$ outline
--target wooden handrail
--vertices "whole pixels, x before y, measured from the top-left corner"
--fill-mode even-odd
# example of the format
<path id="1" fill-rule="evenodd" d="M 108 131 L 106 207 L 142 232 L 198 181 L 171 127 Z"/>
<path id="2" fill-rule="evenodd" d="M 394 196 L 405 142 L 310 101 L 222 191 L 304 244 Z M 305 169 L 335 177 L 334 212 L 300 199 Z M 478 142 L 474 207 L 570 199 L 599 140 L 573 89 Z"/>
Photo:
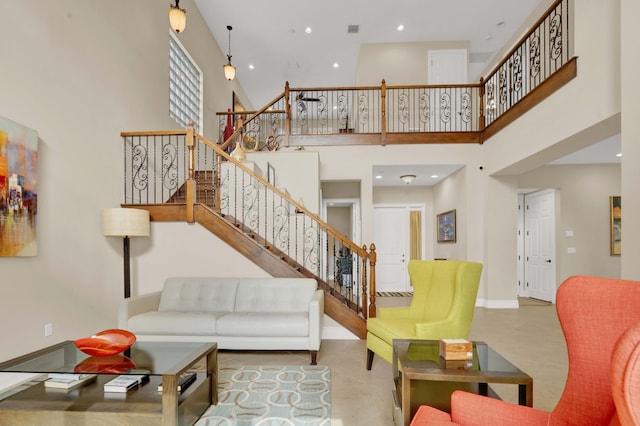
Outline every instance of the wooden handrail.
<path id="1" fill-rule="evenodd" d="M 245 126 L 247 124 L 266 111 L 273 105 L 277 102 L 284 97 L 284 93 L 277 96 L 269 103 L 264 107 L 256 112 L 244 121 Z M 226 150 L 226 149 L 234 138 L 243 131 L 242 126 L 238 126 L 238 128 L 234 131 L 232 135 L 219 146 L 222 150 Z"/>
<path id="2" fill-rule="evenodd" d="M 187 130 L 184 129 L 182 130 L 155 131 L 136 131 L 122 132 L 120 133 L 121 137 L 127 137 L 150 136 L 176 136 L 187 135 Z"/>
<path id="3" fill-rule="evenodd" d="M 320 228 L 330 234 L 346 247 L 355 252 L 360 256 L 368 258 L 369 256 L 367 252 L 356 245 L 330 225 L 325 222 L 317 215 L 309 211 L 306 207 L 292 199 L 290 196 L 278 188 L 272 185 L 263 177 L 259 175 L 237 160 L 224 151 L 222 147 L 215 144 L 198 134 L 194 133 L 195 137 L 200 141 L 214 150 L 216 154 L 221 156 L 228 161 L 234 163 L 234 165 L 258 181 L 292 205 L 296 210 L 310 217 L 315 220 Z"/>

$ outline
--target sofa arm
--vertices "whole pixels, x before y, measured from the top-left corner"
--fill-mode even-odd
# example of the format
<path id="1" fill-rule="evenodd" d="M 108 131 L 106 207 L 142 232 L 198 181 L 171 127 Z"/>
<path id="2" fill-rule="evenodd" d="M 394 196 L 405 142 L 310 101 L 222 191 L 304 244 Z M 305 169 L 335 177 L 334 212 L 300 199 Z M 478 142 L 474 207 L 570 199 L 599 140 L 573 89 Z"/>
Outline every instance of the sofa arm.
<path id="1" fill-rule="evenodd" d="M 128 320 L 133 316 L 146 312 L 154 311 L 158 310 L 160 301 L 161 291 L 154 292 L 124 299 L 120 301 L 119 305 L 118 322 L 118 327 L 122 329 L 127 329 L 128 325 Z"/>
<path id="2" fill-rule="evenodd" d="M 309 332 L 310 350 L 319 350 L 323 325 L 324 311 L 324 290 L 316 290 L 311 299 L 309 305 L 309 324 L 310 328 Z"/>

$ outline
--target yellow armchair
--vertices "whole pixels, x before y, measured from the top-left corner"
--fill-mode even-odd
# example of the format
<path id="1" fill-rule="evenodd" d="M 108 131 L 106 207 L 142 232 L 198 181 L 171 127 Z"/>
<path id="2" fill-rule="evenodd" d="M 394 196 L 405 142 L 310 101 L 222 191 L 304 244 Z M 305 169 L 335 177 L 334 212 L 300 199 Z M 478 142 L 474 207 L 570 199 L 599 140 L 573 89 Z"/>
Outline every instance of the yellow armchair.
<path id="1" fill-rule="evenodd" d="M 374 353 L 378 355 L 388 362 L 392 363 L 392 339 L 408 339 L 437 340 L 445 338 L 468 338 L 471 323 L 473 316 L 482 267 L 481 263 L 462 261 L 435 261 L 413 260 L 408 263 L 408 270 L 414 291 L 410 306 L 398 308 L 380 308 L 377 318 L 369 318 L 367 322 L 367 370 L 371 369 Z"/>

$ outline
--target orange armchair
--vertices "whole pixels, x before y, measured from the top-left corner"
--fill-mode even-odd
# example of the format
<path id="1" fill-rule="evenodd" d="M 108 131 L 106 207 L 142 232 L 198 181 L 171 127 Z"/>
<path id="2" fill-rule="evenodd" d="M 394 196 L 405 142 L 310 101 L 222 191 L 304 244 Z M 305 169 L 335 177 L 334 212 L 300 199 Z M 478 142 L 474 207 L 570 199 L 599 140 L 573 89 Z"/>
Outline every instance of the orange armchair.
<path id="1" fill-rule="evenodd" d="M 486 397 L 458 391 L 451 395 L 451 415 L 428 406 L 420 406 L 410 426 L 449 424 L 470 425 L 621 425 L 637 425 L 640 414 L 639 396 L 640 380 L 640 282 L 582 276 L 568 278 L 558 289 L 556 307 L 567 345 L 569 365 L 568 376 L 563 393 L 555 409 L 551 412 L 525 407 Z"/>
<path id="2" fill-rule="evenodd" d="M 619 340 L 615 347 L 611 365 L 612 385 L 612 392 L 616 407 L 619 422 L 623 425 L 640 425 L 640 322 L 627 330 Z"/>

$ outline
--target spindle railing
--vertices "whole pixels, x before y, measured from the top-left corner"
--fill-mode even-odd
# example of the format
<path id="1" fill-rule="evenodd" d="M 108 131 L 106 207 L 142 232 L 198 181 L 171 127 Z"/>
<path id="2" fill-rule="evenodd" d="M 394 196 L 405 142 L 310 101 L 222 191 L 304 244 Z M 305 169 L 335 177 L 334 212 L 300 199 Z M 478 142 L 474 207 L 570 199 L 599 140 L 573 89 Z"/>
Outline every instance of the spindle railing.
<path id="1" fill-rule="evenodd" d="M 454 143 L 480 143 L 516 117 L 512 116 L 498 125 L 490 132 L 484 132 L 509 112 L 521 115 L 576 75 L 576 64 L 572 54 L 570 8 L 570 0 L 556 0 L 553 4 L 487 77 L 474 84 L 448 85 L 387 86 L 383 79 L 380 86 L 319 88 L 290 88 L 287 82 L 283 93 L 259 111 L 219 112 L 219 144 L 233 149 L 233 140 L 239 141 L 245 150 L 276 150 L 294 140 L 296 145 L 330 144 L 345 144 L 345 139 L 338 138 L 326 139 L 318 136 L 349 134 L 361 136 L 347 140 L 352 144 L 421 143 L 447 142 Z M 551 90 L 540 90 L 554 75 L 558 78 Z"/>
<path id="2" fill-rule="evenodd" d="M 303 275 L 315 277 L 324 290 L 364 318 L 371 314 L 375 316 L 375 272 L 375 247 L 359 247 L 281 190 L 270 184 L 259 169 L 238 161 L 222 149 L 190 129 L 183 131 L 157 132 L 123 132 L 124 145 L 125 195 L 124 205 L 146 204 L 185 204 L 187 221 L 195 222 L 194 205 L 204 206 L 264 247 Z"/>

